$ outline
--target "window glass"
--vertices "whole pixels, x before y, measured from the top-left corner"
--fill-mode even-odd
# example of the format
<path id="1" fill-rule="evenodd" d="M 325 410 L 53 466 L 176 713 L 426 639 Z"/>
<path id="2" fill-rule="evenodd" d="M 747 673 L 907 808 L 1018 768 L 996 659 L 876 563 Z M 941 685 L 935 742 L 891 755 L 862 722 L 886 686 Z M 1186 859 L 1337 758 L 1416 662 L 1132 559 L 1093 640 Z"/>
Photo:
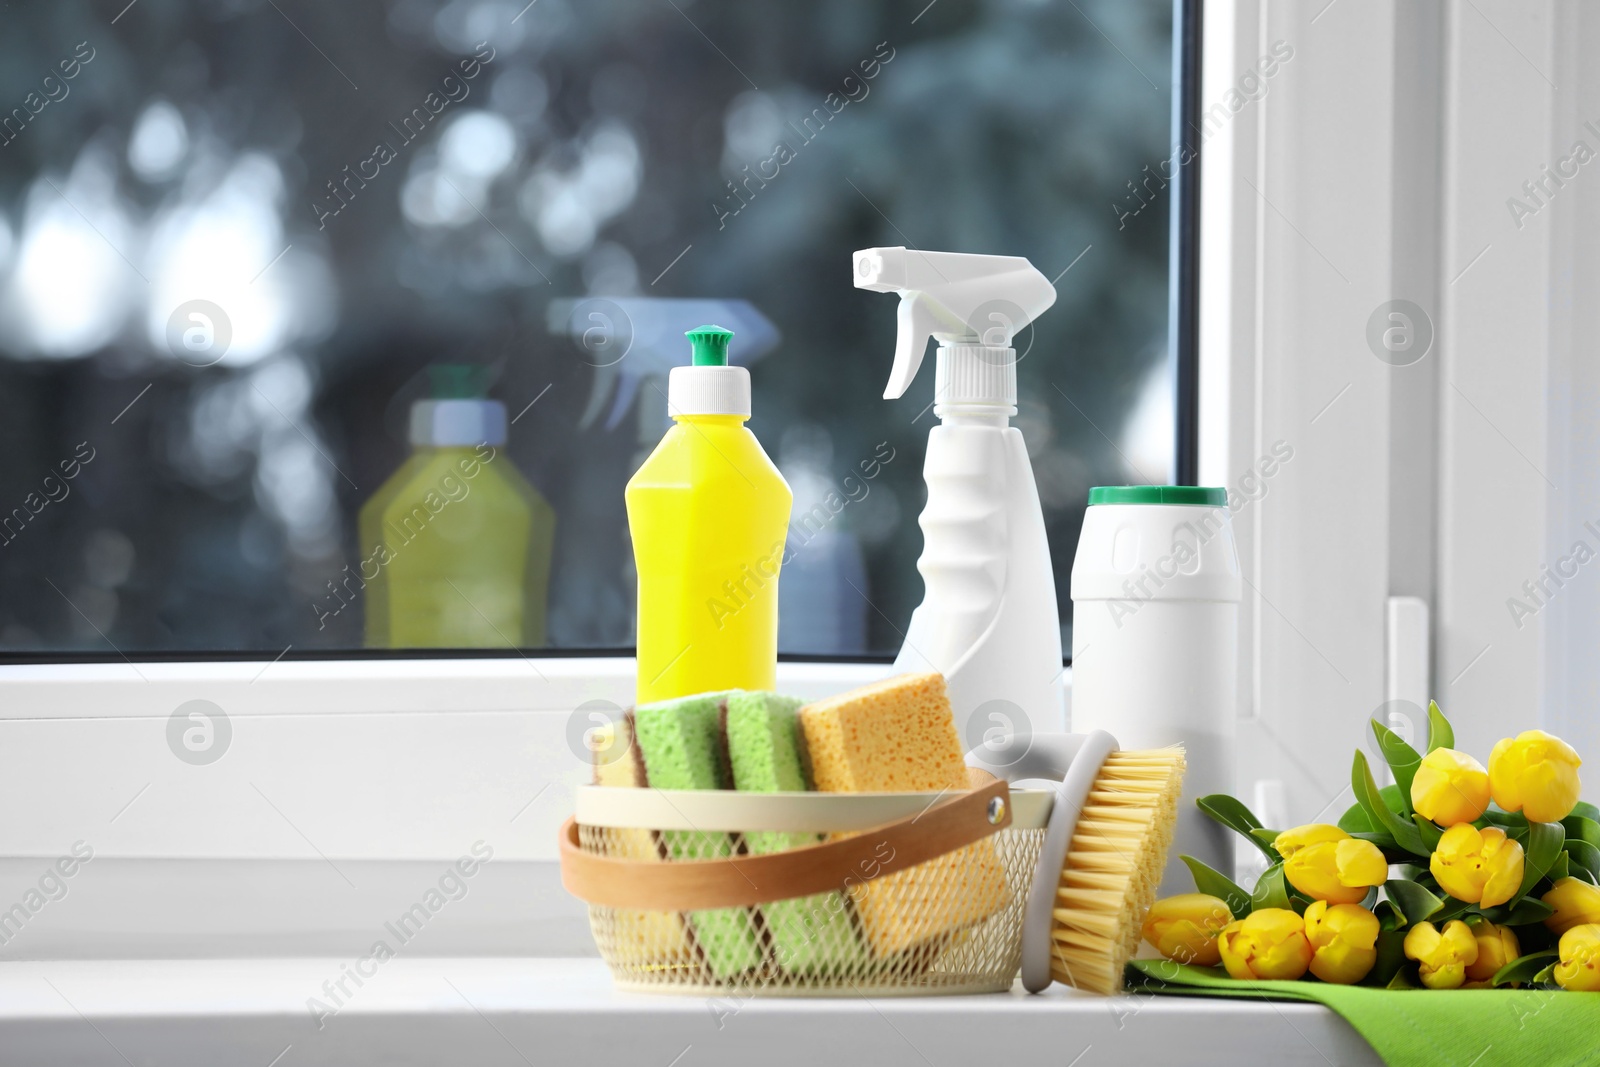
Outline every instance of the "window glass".
<path id="1" fill-rule="evenodd" d="M 932 366 L 901 400 L 882 400 L 894 346 L 895 301 L 851 286 L 851 251 L 881 245 L 1025 255 L 1059 287 L 1058 304 L 1019 340 L 1020 414 L 1048 524 L 1064 621 L 1070 618 L 1067 576 L 1090 485 L 1170 479 L 1174 383 L 1166 358 L 1171 5 L 1151 0 L 740 3 L 733 0 L 395 0 L 386 4 L 147 0 L 128 5 L 63 0 L 11 10 L 0 45 L 0 651 L 12 653 L 304 652 L 389 646 L 614 648 L 632 645 L 633 585 L 622 487 L 665 427 L 664 370 L 688 357 L 682 331 L 710 320 L 734 329 L 733 358 L 752 367 L 756 433 L 796 493 L 779 643 L 789 653 L 892 653 L 923 588 L 916 567 Z M 365 526 L 412 515 L 404 554 L 475 592 L 453 608 L 402 609 Z M 454 440 L 500 440 L 487 451 L 448 448 Z M 444 450 L 413 457 L 413 434 Z"/>

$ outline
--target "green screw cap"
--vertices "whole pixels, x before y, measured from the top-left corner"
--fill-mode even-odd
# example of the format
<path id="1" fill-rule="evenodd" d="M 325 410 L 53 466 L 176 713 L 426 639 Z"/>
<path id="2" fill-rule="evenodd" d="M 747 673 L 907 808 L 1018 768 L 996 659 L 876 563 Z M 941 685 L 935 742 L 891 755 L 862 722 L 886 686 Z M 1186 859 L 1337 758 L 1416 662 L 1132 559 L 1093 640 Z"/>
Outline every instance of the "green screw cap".
<path id="1" fill-rule="evenodd" d="M 478 365 L 458 364 L 435 364 L 428 367 L 432 399 L 438 400 L 457 399 L 477 399 L 487 397 L 491 375 L 490 368 Z"/>
<path id="2" fill-rule="evenodd" d="M 704 325 L 686 332 L 685 336 L 690 340 L 692 347 L 692 366 L 726 366 L 728 362 L 728 347 L 733 331 L 714 325 Z"/>
<path id="3" fill-rule="evenodd" d="M 1137 504 L 1180 505 L 1222 507 L 1227 503 L 1226 489 L 1218 487 L 1205 487 L 1157 485 L 1127 485 L 1123 486 L 1097 486 L 1090 489 L 1088 499 L 1089 505 L 1113 504 Z"/>

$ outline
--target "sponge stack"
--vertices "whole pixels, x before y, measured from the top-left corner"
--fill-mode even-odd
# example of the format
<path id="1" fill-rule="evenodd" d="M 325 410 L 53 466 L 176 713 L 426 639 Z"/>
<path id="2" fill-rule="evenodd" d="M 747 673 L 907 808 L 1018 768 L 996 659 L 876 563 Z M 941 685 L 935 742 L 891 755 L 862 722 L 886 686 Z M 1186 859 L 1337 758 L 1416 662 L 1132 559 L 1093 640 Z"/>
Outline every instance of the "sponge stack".
<path id="1" fill-rule="evenodd" d="M 800 753 L 797 714 L 802 700 L 767 692 L 736 692 L 728 694 L 723 704 L 723 730 L 734 787 L 743 792 L 802 792 L 808 789 Z M 807 897 L 776 901 L 764 905 L 760 912 L 771 939 L 775 961 L 786 973 L 815 974 L 847 968 L 866 956 L 853 930 L 845 901 L 841 893 L 826 893 Z M 821 839 L 817 833 L 750 831 L 743 836 L 751 855 L 762 855 L 815 844 Z"/>
<path id="2" fill-rule="evenodd" d="M 636 749 L 645 769 L 644 782 L 650 788 L 669 790 L 731 789 L 732 781 L 723 756 L 721 718 L 725 693 L 710 693 L 640 705 L 627 717 L 633 726 Z M 763 956 L 752 913 L 742 908 L 723 908 L 690 913 L 688 919 L 697 944 L 714 975 L 722 980 L 758 966 Z M 660 834 L 669 861 L 719 859 L 733 855 L 734 843 L 726 833 L 675 830 Z"/>
<path id="3" fill-rule="evenodd" d="M 816 789 L 823 792 L 962 791 L 968 788 L 968 776 L 942 674 L 901 675 L 804 707 L 800 714 L 801 730 Z M 1007 900 L 1007 884 L 991 841 L 983 841 L 924 864 L 854 886 L 850 891 L 865 935 L 875 954 L 884 957 L 919 947 L 985 920 Z"/>

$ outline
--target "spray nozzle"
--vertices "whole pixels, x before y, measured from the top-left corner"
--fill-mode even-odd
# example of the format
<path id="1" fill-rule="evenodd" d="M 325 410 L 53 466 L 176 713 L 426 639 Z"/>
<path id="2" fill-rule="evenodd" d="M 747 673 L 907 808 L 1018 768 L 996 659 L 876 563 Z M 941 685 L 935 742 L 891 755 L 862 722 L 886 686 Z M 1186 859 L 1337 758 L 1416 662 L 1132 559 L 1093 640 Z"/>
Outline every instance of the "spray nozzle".
<path id="1" fill-rule="evenodd" d="M 855 287 L 900 294 L 895 360 L 884 396 L 885 400 L 903 396 L 918 372 L 930 338 L 938 338 L 942 348 L 973 345 L 981 379 L 996 379 L 954 399 L 1015 404 L 1015 355 L 1010 349 L 1013 337 L 1052 305 L 1057 297 L 1052 284 L 1025 258 L 1019 257 L 921 251 L 898 246 L 866 249 L 854 253 Z M 942 380 L 935 396 L 953 396 Z M 1003 369 L 984 374 L 984 366 Z M 941 376 L 945 372 L 941 353 Z"/>
<path id="2" fill-rule="evenodd" d="M 720 322 L 739 335 L 736 363 L 751 364 L 776 347 L 781 337 L 775 325 L 748 301 L 732 299 L 662 298 L 621 296 L 551 300 L 546 312 L 549 331 L 570 337 L 579 358 L 594 368 L 593 386 L 578 427 L 585 430 L 605 416 L 603 424 L 610 431 L 636 408 L 640 447 L 653 448 L 669 424 L 665 402 L 669 372 L 683 363 L 683 334 L 697 323 Z"/>

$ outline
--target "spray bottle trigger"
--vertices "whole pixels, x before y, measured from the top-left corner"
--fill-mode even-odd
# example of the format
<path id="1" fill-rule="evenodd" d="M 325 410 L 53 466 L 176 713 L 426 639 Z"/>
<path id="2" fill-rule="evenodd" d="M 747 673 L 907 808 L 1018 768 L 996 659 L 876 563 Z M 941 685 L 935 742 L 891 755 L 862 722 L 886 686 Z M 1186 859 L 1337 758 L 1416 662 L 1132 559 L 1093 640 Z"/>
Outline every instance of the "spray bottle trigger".
<path id="1" fill-rule="evenodd" d="M 938 319 L 920 291 L 904 290 L 900 294 L 900 301 L 897 313 L 897 339 L 894 361 L 889 382 L 883 395 L 885 399 L 897 399 L 905 393 L 916 376 L 926 352 L 928 343 L 938 325 Z"/>

